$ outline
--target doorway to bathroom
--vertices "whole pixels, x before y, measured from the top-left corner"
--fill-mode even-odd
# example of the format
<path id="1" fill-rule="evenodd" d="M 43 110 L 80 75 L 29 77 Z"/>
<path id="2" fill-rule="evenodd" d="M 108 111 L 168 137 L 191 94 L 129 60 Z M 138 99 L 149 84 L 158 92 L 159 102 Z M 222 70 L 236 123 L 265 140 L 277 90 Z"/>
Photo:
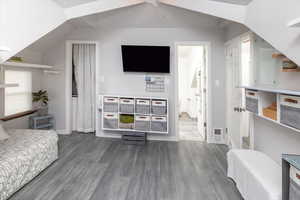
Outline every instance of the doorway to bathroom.
<path id="1" fill-rule="evenodd" d="M 208 46 L 201 43 L 183 43 L 176 46 L 177 60 L 177 75 L 178 83 L 177 92 L 178 96 L 177 105 L 177 113 L 178 121 L 177 126 L 178 138 L 181 140 L 185 140 L 206 141 L 207 127 L 207 80 Z"/>

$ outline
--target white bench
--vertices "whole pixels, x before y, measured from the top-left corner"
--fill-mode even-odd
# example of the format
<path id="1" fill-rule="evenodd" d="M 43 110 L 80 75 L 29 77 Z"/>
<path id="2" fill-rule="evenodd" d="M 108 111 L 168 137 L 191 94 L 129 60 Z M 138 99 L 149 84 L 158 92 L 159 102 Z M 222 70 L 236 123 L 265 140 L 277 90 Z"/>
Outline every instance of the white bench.
<path id="1" fill-rule="evenodd" d="M 282 200 L 282 178 L 281 167 L 274 161 L 270 158 L 264 154 L 260 152 L 251 150 L 245 150 L 235 149 L 231 150 L 227 153 L 228 163 L 228 177 L 234 180 L 238 189 L 245 200 Z"/>

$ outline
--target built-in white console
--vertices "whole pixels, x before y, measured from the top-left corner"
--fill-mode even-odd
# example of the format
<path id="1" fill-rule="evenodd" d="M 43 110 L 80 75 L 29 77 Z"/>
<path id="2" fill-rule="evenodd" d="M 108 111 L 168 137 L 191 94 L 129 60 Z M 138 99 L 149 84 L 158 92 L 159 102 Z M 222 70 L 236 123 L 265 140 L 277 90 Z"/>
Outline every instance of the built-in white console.
<path id="1" fill-rule="evenodd" d="M 119 131 L 141 132 L 163 134 L 168 134 L 169 126 L 169 118 L 168 114 L 169 112 L 168 99 L 164 98 L 148 97 L 119 96 L 112 95 L 104 95 L 102 98 L 102 130 Z"/>

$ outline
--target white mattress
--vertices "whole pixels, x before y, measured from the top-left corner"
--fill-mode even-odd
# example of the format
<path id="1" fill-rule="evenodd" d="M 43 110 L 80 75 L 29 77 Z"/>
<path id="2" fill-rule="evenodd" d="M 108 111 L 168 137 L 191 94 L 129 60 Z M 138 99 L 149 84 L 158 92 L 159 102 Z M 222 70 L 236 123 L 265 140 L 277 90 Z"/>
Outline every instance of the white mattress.
<path id="1" fill-rule="evenodd" d="M 55 131 L 29 130 L 8 130 L 8 134 L 11 135 L 9 139 L 5 141 L 0 141 L 0 200 L 5 200 L 15 192 L 31 180 L 54 161 L 58 158 L 58 147 L 57 143 L 58 139 L 57 135 Z"/>
<path id="2" fill-rule="evenodd" d="M 257 151 L 247 150 L 239 150 L 235 149 L 228 152 L 227 156 L 228 158 L 228 177 L 232 178 L 236 183 L 238 189 L 245 200 L 281 200 L 282 196 L 281 167 L 274 161 L 263 153 Z"/>

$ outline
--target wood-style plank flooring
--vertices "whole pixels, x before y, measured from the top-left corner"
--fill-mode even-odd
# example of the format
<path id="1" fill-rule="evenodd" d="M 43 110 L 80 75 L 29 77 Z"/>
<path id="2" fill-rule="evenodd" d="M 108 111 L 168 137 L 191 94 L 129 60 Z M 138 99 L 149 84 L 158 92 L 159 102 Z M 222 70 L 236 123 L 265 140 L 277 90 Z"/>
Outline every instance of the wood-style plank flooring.
<path id="1" fill-rule="evenodd" d="M 59 143 L 59 159 L 32 181 L 10 198 L 10 200 L 197 200 L 243 200 L 233 182 L 226 177 L 226 170 L 227 166 L 226 157 L 227 148 L 223 145 L 211 145 L 195 141 L 171 142 L 150 142 L 145 146 L 131 146 L 125 145 L 119 140 L 115 140 L 98 138 L 92 135 L 78 134 L 73 134 L 69 136 L 60 136 Z"/>

